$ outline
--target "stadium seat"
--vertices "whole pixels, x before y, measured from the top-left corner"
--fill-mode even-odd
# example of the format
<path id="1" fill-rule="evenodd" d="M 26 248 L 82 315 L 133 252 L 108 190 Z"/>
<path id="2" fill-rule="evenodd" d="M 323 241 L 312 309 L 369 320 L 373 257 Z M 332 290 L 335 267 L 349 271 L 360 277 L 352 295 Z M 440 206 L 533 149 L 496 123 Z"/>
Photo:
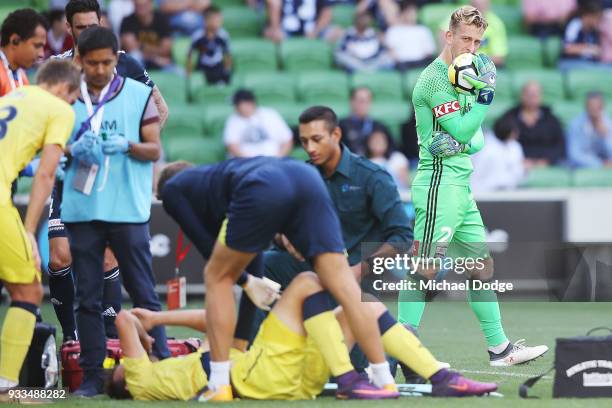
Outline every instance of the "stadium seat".
<path id="1" fill-rule="evenodd" d="M 457 5 L 449 4 L 427 4 L 420 8 L 418 17 L 420 22 L 430 28 L 436 37 L 439 30 L 440 25 L 449 20 L 452 13 L 457 7 Z"/>
<path id="2" fill-rule="evenodd" d="M 413 90 L 416 83 L 418 79 L 424 68 L 416 68 L 405 71 L 403 74 L 403 87 L 405 95 L 408 100 L 411 100 Z"/>
<path id="3" fill-rule="evenodd" d="M 291 127 L 297 127 L 299 124 L 299 117 L 302 112 L 309 106 L 304 103 L 282 103 L 270 104 L 269 107 L 274 108 L 283 118 L 287 124 Z"/>
<path id="4" fill-rule="evenodd" d="M 17 182 L 17 194 L 28 194 L 32 191 L 31 190 L 33 182 L 33 177 L 20 177 Z"/>
<path id="5" fill-rule="evenodd" d="M 165 153 L 168 161 L 185 160 L 189 161 L 195 164 L 206 164 L 220 161 L 225 158 L 225 147 L 220 139 L 185 138 L 177 138 L 166 141 L 165 146 Z"/>
<path id="6" fill-rule="evenodd" d="M 564 128 L 567 128 L 573 119 L 575 118 L 585 110 L 584 103 L 577 101 L 559 101 L 549 106 L 552 108 L 553 112 L 561 122 Z"/>
<path id="7" fill-rule="evenodd" d="M 231 41 L 231 52 L 234 64 L 234 69 L 239 72 L 268 71 L 273 71 L 277 69 L 277 59 L 276 46 L 270 41 L 262 39 L 239 39 Z"/>
<path id="8" fill-rule="evenodd" d="M 289 156 L 298 160 L 303 161 L 307 161 L 309 158 L 308 154 L 305 151 L 299 144 L 298 146 L 294 147 L 292 151 L 290 152 Z"/>
<path id="9" fill-rule="evenodd" d="M 303 72 L 298 75 L 297 86 L 298 97 L 300 101 L 311 103 L 319 103 L 320 100 L 346 102 L 349 96 L 349 82 L 348 77 L 344 72 L 338 71 L 321 71 L 319 72 Z"/>
<path id="10" fill-rule="evenodd" d="M 230 7 L 244 7 L 246 1 L 242 0 L 223 0 L 219 2 L 214 2 L 223 10 L 221 11 L 225 11 L 226 8 Z"/>
<path id="11" fill-rule="evenodd" d="M 526 178 L 520 186 L 530 188 L 558 188 L 571 186 L 571 174 L 568 169 L 560 167 L 547 167 L 543 168 L 535 168 L 529 171 Z"/>
<path id="12" fill-rule="evenodd" d="M 506 69 L 515 70 L 542 68 L 543 66 L 543 49 L 541 41 L 535 37 L 525 36 L 510 36 L 508 39 L 508 46 L 509 52 L 505 62 Z"/>
<path id="13" fill-rule="evenodd" d="M 493 129 L 495 122 L 502 116 L 510 109 L 514 107 L 516 104 L 513 100 L 509 99 L 498 99 L 497 96 L 490 106 L 487 114 L 483 123 L 485 128 Z"/>
<path id="14" fill-rule="evenodd" d="M 161 71 L 150 71 L 149 73 L 151 77 L 160 90 L 168 105 L 183 104 L 186 102 L 186 95 L 187 91 L 185 78 L 173 73 Z"/>
<path id="15" fill-rule="evenodd" d="M 515 98 L 519 99 L 522 87 L 529 81 L 534 80 L 536 81 L 542 86 L 543 102 L 549 105 L 565 99 L 564 84 L 562 75 L 559 71 L 553 70 L 518 70 L 513 72 L 512 79 Z"/>
<path id="16" fill-rule="evenodd" d="M 606 168 L 586 168 L 582 169 L 576 169 L 574 172 L 573 185 L 576 187 L 612 187 L 612 169 Z"/>
<path id="17" fill-rule="evenodd" d="M 569 71 L 567 77 L 567 83 L 570 96 L 573 100 L 583 102 L 587 93 L 597 90 L 600 91 L 606 95 L 612 95 L 612 82 L 609 69 L 598 69 L 594 68 L 592 69 L 583 69 Z"/>
<path id="18" fill-rule="evenodd" d="M 513 5 L 501 4 L 493 4 L 491 8 L 494 13 L 502 20 L 505 26 L 508 35 L 518 35 L 523 33 L 523 17 L 521 8 Z"/>
<path id="19" fill-rule="evenodd" d="M 397 102 L 378 102 L 374 101 L 372 105 L 370 113 L 373 118 L 378 120 L 388 127 L 392 134 L 392 136 L 396 142 L 399 142 L 401 135 L 401 124 L 407 121 L 412 113 L 412 108 L 411 104 L 405 101 Z"/>
<path id="20" fill-rule="evenodd" d="M 174 137 L 178 135 L 178 137 L 188 136 L 189 137 L 203 137 L 205 133 L 205 129 L 203 117 L 205 107 L 201 105 L 189 105 L 183 104 L 181 105 L 172 105 L 170 108 L 171 112 L 162 133 L 164 138 Z"/>
<path id="21" fill-rule="evenodd" d="M 332 19 L 333 24 L 345 28 L 352 27 L 353 23 L 355 11 L 355 4 L 339 4 L 333 6 L 332 10 L 333 20 Z"/>
<path id="22" fill-rule="evenodd" d="M 203 85 L 193 88 L 192 94 L 192 101 L 190 102 L 196 103 L 211 104 L 209 103 L 222 104 L 230 104 L 232 96 L 236 89 L 236 86 L 232 85 Z"/>
<path id="23" fill-rule="evenodd" d="M 227 119 L 233 112 L 233 107 L 229 104 L 217 104 L 213 105 L 208 105 L 205 107 L 203 117 L 206 136 L 212 139 L 222 139 L 224 126 Z"/>
<path id="24" fill-rule="evenodd" d="M 495 98 L 494 104 L 498 100 L 503 99 L 507 100 L 514 99 L 515 95 L 513 89 L 513 84 L 512 80 L 513 72 L 505 69 L 500 69 L 497 73 L 497 80 Z"/>
<path id="25" fill-rule="evenodd" d="M 555 69 L 560 56 L 562 51 L 562 42 L 560 38 L 552 36 L 548 36 L 543 44 L 544 56 L 544 62 L 545 66 Z"/>
<path id="26" fill-rule="evenodd" d="M 402 84 L 402 79 L 400 74 L 396 72 L 376 72 L 372 73 L 357 73 L 352 76 L 351 87 L 367 86 L 372 91 L 374 100 L 378 102 L 389 101 L 401 101 L 403 97 Z"/>
<path id="27" fill-rule="evenodd" d="M 184 69 L 186 68 L 187 55 L 191 46 L 192 41 L 190 37 L 174 37 L 172 44 L 172 55 L 174 63 L 178 66 Z"/>
<path id="28" fill-rule="evenodd" d="M 263 104 L 290 102 L 295 101 L 295 76 L 289 73 L 273 72 L 257 72 L 244 74 L 242 82 L 242 86 L 253 91 L 255 93 L 258 103 Z"/>
<path id="29" fill-rule="evenodd" d="M 283 69 L 287 71 L 299 71 L 322 70 L 331 68 L 332 59 L 330 46 L 322 40 L 313 40 L 301 38 L 291 38 L 282 42 L 280 46 L 280 54 Z"/>
<path id="30" fill-rule="evenodd" d="M 254 37 L 258 37 L 261 35 L 264 23 L 262 16 L 252 9 L 248 7 L 224 7 L 222 11 L 224 23 L 224 28 L 229 34 L 231 39 Z M 233 42 L 229 44 L 233 47 Z"/>

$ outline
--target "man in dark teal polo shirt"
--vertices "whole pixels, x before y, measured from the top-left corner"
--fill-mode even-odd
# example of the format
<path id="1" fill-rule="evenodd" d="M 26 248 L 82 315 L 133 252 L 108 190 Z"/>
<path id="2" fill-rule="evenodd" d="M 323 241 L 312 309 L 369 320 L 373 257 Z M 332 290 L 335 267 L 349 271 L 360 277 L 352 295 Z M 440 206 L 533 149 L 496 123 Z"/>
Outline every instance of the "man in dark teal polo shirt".
<path id="1" fill-rule="evenodd" d="M 396 184 L 386 170 L 363 157 L 355 155 L 341 142 L 341 132 L 336 115 L 330 108 L 319 106 L 315 106 L 306 110 L 300 117 L 299 133 L 302 146 L 310 158 L 310 163 L 316 166 L 322 175 L 340 219 L 345 247 L 348 253 L 349 262 L 356 276 L 360 276 L 362 255 L 367 258 L 375 253 L 379 256 L 393 256 L 398 250 L 410 248 L 413 236 L 411 223 L 400 199 Z M 275 249 L 264 253 L 265 276 L 280 283 L 284 289 L 294 276 L 303 271 L 312 270 L 310 263 L 306 262 L 285 237 L 278 237 L 277 244 L 287 250 Z M 382 243 L 378 248 L 372 248 L 372 253 L 362 254 L 362 242 Z"/>

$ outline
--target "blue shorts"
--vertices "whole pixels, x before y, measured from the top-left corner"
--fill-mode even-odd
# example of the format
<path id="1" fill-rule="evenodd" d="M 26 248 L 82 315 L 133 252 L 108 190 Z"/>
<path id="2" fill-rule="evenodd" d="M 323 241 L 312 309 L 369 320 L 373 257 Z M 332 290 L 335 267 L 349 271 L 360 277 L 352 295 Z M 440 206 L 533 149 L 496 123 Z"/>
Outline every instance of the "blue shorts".
<path id="1" fill-rule="evenodd" d="M 227 224 L 224 232 L 220 233 L 220 239 L 229 247 L 239 251 L 256 253 L 266 249 L 276 233 L 284 233 L 300 253 L 308 259 L 323 253 L 344 253 L 344 244 L 339 220 L 332 202 L 321 176 L 313 166 L 293 160 L 275 161 L 255 168 L 250 174 L 243 178 L 233 191 L 227 214 Z"/>
<path id="2" fill-rule="evenodd" d="M 51 198 L 48 221 L 48 238 L 50 239 L 62 237 L 67 238 L 67 235 L 65 227 L 61 219 L 61 208 L 63 184 L 63 181 L 56 180 L 52 193 Z"/>

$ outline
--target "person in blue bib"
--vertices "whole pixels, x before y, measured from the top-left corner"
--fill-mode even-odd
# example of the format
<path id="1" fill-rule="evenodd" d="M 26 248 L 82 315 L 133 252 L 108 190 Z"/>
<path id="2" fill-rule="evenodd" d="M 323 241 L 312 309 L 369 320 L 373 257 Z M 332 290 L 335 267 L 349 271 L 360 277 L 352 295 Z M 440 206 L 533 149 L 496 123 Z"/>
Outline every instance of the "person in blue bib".
<path id="1" fill-rule="evenodd" d="M 102 308 L 104 281 L 104 252 L 107 245 L 113 250 L 122 271 L 124 285 L 136 306 L 151 310 L 162 310 L 154 289 L 155 283 L 152 271 L 152 258 L 149 246 L 149 224 L 153 179 L 153 162 L 159 158 L 161 152 L 159 115 L 151 94 L 151 88 L 134 80 L 115 74 L 118 46 L 116 38 L 111 30 L 98 26 L 87 28 L 80 36 L 78 43 L 78 63 L 83 67 L 84 79 L 81 84 L 81 97 L 73 106 L 76 118 L 68 149 L 72 159 L 65 176 L 61 213 L 68 232 L 75 276 L 78 304 L 76 316 L 81 346 L 80 364 L 84 371 L 83 381 L 76 393 L 88 397 L 102 393 L 104 380 L 102 366 L 106 353 Z M 169 357 L 163 326 L 152 330 L 150 334 L 155 339 L 153 352 L 159 358 Z"/>

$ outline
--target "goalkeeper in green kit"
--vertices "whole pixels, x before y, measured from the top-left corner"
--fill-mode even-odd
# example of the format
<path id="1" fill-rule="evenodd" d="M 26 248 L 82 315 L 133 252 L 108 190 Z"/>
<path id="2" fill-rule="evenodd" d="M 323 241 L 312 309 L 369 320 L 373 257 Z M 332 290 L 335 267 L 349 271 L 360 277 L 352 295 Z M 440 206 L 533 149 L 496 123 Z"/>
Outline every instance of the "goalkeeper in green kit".
<path id="1" fill-rule="evenodd" d="M 466 272 L 471 280 L 490 281 L 493 275 L 493 261 L 487 248 L 484 224 L 469 186 L 472 164 L 469 156 L 483 148 L 484 140 L 481 125 L 495 94 L 496 74 L 495 64 L 485 55 L 474 55 L 473 61 L 477 69 L 476 76 L 463 72 L 464 78 L 475 88 L 475 95 L 459 94 L 448 79 L 448 67 L 457 56 L 466 53 L 476 54 L 488 24 L 480 11 L 470 5 L 458 9 L 452 14 L 442 53 L 420 75 L 413 92 L 413 104 L 415 111 L 420 152 L 417 172 L 412 185 L 412 199 L 416 214 L 414 233 L 413 256 L 428 259 L 439 259 L 447 257 L 452 259 L 467 258 L 479 259 L 482 263 Z M 545 346 L 528 347 L 520 340 L 511 344 L 503 330 L 498 302 L 494 291 L 468 289 L 468 300 L 486 338 L 491 366 L 509 366 L 526 362 L 541 356 L 549 349 Z M 418 328 L 425 306 L 425 292 L 417 290 L 401 292 L 399 298 L 399 322 Z M 422 265 L 415 276 L 419 280 L 434 279 L 440 271 L 435 269 L 435 263 Z"/>

